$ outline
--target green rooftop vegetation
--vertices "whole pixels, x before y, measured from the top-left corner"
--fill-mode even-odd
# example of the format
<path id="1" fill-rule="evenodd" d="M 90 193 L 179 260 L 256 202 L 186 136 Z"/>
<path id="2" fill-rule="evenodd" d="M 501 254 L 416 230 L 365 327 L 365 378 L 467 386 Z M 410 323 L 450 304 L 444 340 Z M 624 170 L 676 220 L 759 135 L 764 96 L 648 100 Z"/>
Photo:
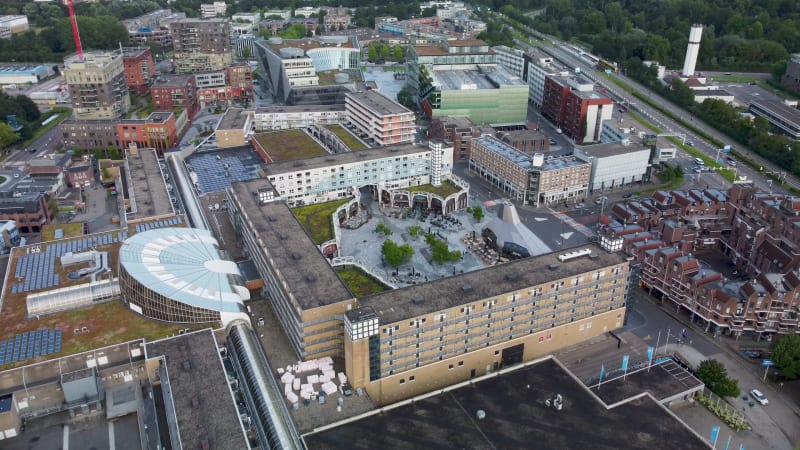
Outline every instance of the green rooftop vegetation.
<path id="1" fill-rule="evenodd" d="M 352 151 L 358 151 L 368 149 L 366 145 L 341 126 L 337 124 L 329 125 L 326 127 L 340 138 L 348 148 Z"/>
<path id="2" fill-rule="evenodd" d="M 443 198 L 453 194 L 458 193 L 461 189 L 460 187 L 448 180 L 445 180 L 441 186 L 437 187 L 430 184 L 421 185 L 417 186 L 409 187 L 408 190 L 414 192 L 426 192 L 438 195 Z"/>
<path id="3" fill-rule="evenodd" d="M 348 268 L 340 268 L 335 271 L 355 297 L 362 297 L 389 290 L 390 288 L 373 276 L 367 273 L 358 267 L 353 266 Z"/>
<path id="4" fill-rule="evenodd" d="M 315 244 L 319 245 L 334 238 L 333 226 L 331 219 L 331 215 L 341 206 L 347 203 L 351 199 L 344 199 L 298 207 L 292 209 L 293 214 L 311 237 Z"/>
<path id="5" fill-rule="evenodd" d="M 296 129 L 290 130 L 259 134 L 255 134 L 255 139 L 264 147 L 271 158 L 275 161 L 286 161 L 306 159 L 315 157 L 328 155 L 328 152 L 306 133 L 302 130 Z"/>

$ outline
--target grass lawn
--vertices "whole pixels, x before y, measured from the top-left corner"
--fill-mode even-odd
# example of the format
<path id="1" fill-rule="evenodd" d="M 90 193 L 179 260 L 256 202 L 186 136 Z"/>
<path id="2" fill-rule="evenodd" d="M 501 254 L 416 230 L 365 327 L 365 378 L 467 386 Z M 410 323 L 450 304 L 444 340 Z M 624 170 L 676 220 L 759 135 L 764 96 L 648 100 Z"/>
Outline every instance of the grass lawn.
<path id="1" fill-rule="evenodd" d="M 28 360 L 17 363 L 18 365 L 65 356 L 99 347 L 141 338 L 153 340 L 175 334 L 187 325 L 171 325 L 147 319 L 130 311 L 119 300 L 51 315 L 43 316 L 38 320 L 26 318 L 25 294 L 18 294 L 6 297 L 2 312 L 5 324 L 0 331 L 0 340 L 12 339 L 16 334 L 43 328 L 57 329 L 62 331 L 62 352 L 34 360 Z M 89 332 L 74 334 L 73 329 L 87 327 Z M 192 329 L 207 328 L 208 324 L 188 327 Z M 1 368 L 6 369 L 16 366 L 12 364 Z"/>
<path id="2" fill-rule="evenodd" d="M 81 236 L 83 233 L 83 223 L 79 222 L 74 223 L 54 224 L 49 224 L 42 227 L 42 241 L 50 241 L 55 239 L 54 237 L 55 229 L 62 229 L 64 234 L 64 238 Z"/>
<path id="3" fill-rule="evenodd" d="M 338 136 L 351 151 L 358 151 L 368 149 L 368 147 L 349 132 L 344 128 L 337 124 L 325 126 L 328 129 Z"/>
<path id="4" fill-rule="evenodd" d="M 724 75 L 720 76 L 716 75 L 711 77 L 711 80 L 719 82 L 738 83 L 745 83 L 756 82 L 762 79 L 755 77 L 739 76 L 732 76 Z"/>
<path id="5" fill-rule="evenodd" d="M 4 183 L 6 181 L 6 177 L 0 176 L 0 184 Z"/>
<path id="6" fill-rule="evenodd" d="M 450 195 L 457 193 L 461 190 L 458 186 L 451 182 L 452 181 L 445 180 L 440 187 L 436 187 L 430 184 L 428 184 L 417 186 L 409 187 L 408 190 L 412 192 L 426 192 L 435 194 L 445 198 Z"/>
<path id="7" fill-rule="evenodd" d="M 391 289 L 371 275 L 359 268 L 354 266 L 349 268 L 337 269 L 336 272 L 350 291 L 357 297 L 363 297 Z"/>
<path id="8" fill-rule="evenodd" d="M 296 218 L 311 236 L 313 241 L 318 245 L 334 238 L 331 216 L 337 208 L 351 200 L 349 199 L 338 200 L 293 208 L 292 211 Z"/>
<path id="9" fill-rule="evenodd" d="M 291 130 L 259 134 L 255 135 L 256 140 L 265 148 L 267 152 L 274 161 L 280 161 L 299 160 L 328 155 L 327 151 L 302 130 L 297 129 Z"/>

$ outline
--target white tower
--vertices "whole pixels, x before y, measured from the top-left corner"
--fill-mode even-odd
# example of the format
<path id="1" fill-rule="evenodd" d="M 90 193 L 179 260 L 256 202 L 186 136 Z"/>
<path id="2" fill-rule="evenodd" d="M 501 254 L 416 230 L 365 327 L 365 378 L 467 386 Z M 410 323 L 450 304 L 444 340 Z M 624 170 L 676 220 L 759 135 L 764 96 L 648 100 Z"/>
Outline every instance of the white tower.
<path id="1" fill-rule="evenodd" d="M 691 27 L 685 60 L 682 72 L 683 76 L 688 77 L 693 76 L 694 74 L 696 64 L 702 35 L 703 25 L 695 24 Z"/>

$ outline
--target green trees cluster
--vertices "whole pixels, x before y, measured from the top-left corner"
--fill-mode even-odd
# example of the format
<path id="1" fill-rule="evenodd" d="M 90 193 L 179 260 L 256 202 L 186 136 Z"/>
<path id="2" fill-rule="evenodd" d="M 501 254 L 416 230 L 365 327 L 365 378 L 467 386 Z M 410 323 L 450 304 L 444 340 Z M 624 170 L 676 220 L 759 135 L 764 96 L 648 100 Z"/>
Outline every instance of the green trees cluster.
<path id="1" fill-rule="evenodd" d="M 5 148 L 16 142 L 20 138 L 25 139 L 30 138 L 33 132 L 41 126 L 40 121 L 41 115 L 38 108 L 30 98 L 24 95 L 11 96 L 5 93 L 0 93 L 0 120 L 5 121 L 9 115 L 15 115 L 18 123 L 23 128 L 17 133 L 9 126 L 4 122 L 1 124 L 6 126 L 0 131 L 0 147 Z"/>
<path id="2" fill-rule="evenodd" d="M 722 397 L 737 397 L 740 393 L 740 389 L 738 385 L 738 381 L 732 379 L 728 376 L 727 371 L 723 364 L 714 359 L 709 359 L 701 362 L 695 372 L 695 376 L 707 386 L 714 393 Z"/>
<path id="3" fill-rule="evenodd" d="M 800 374 L 800 335 L 794 334 L 780 336 L 772 344 L 770 358 L 785 377 L 789 379 L 797 378 Z"/>
<path id="4" fill-rule="evenodd" d="M 390 227 L 388 227 L 385 223 L 381 221 L 376 226 L 374 231 L 377 233 L 382 234 L 386 236 L 389 236 L 393 234 L 393 232 Z"/>
<path id="5" fill-rule="evenodd" d="M 368 59 L 373 62 L 382 61 L 386 61 L 393 60 L 391 61 L 401 62 L 404 58 L 405 53 L 402 46 L 398 45 L 391 46 L 377 41 L 370 42 L 368 49 Z"/>
<path id="6" fill-rule="evenodd" d="M 447 244 L 438 239 L 433 233 L 426 235 L 426 242 L 430 247 L 432 254 L 432 260 L 440 265 L 448 262 L 456 262 L 460 260 L 462 255 L 459 250 L 450 251 Z"/>
<path id="7" fill-rule="evenodd" d="M 414 249 L 408 244 L 399 245 L 391 240 L 385 240 L 382 246 L 382 253 L 386 263 L 393 267 L 397 267 L 411 259 L 414 253 Z"/>
<path id="8" fill-rule="evenodd" d="M 487 29 L 479 34 L 478 34 L 477 38 L 487 42 L 490 46 L 505 45 L 510 47 L 514 46 L 513 38 L 511 31 L 508 27 L 504 27 L 502 21 L 496 20 L 486 19 Z"/>
<path id="9" fill-rule="evenodd" d="M 756 0 L 750 3 L 696 2 L 689 0 L 675 0 L 664 2 L 653 0 L 608 2 L 541 0 L 514 0 L 507 2 L 493 1 L 494 7 L 513 19 L 544 33 L 555 35 L 567 40 L 576 39 L 591 45 L 593 52 L 609 59 L 620 61 L 635 57 L 646 60 L 655 60 L 672 67 L 680 67 L 684 58 L 690 26 L 695 23 L 705 24 L 697 66 L 702 70 L 766 71 L 787 58 L 788 53 L 800 51 L 800 5 L 766 0 Z M 527 12 L 532 9 L 544 8 L 541 14 L 531 17 Z"/>

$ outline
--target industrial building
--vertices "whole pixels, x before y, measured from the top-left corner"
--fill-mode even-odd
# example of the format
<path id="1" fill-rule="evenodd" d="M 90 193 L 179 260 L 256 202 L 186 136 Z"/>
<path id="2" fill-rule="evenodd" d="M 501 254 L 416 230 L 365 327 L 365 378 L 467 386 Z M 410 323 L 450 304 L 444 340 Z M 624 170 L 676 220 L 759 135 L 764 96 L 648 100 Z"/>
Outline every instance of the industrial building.
<path id="1" fill-rule="evenodd" d="M 650 164 L 651 150 L 640 143 L 635 143 L 629 140 L 625 140 L 618 142 L 613 142 L 580 147 L 575 147 L 574 156 L 591 163 L 591 179 L 589 185 L 589 192 L 603 191 L 624 186 L 644 180 L 648 173 L 648 168 Z"/>
<path id="2" fill-rule="evenodd" d="M 769 123 L 772 129 L 796 141 L 800 139 L 800 110 L 796 108 L 779 101 L 758 101 L 751 104 L 748 109 L 754 115 L 765 118 Z"/>

